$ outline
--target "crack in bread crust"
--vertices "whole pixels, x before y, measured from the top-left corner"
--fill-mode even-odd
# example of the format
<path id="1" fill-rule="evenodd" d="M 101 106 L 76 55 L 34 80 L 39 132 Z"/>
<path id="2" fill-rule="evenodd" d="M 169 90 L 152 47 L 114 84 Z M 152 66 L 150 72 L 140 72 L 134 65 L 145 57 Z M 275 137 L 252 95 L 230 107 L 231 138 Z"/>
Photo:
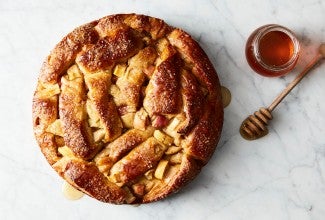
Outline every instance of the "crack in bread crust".
<path id="1" fill-rule="evenodd" d="M 146 203 L 159 200 L 180 189 L 194 178 L 211 157 L 219 140 L 223 121 L 223 110 L 218 77 L 210 61 L 197 42 L 182 30 L 169 26 L 162 20 L 143 15 L 131 14 L 119 14 L 105 17 L 77 28 L 61 40 L 52 51 L 43 64 L 33 100 L 33 124 L 35 136 L 46 159 L 59 174 L 73 186 L 100 201 L 118 204 L 127 203 Z"/>

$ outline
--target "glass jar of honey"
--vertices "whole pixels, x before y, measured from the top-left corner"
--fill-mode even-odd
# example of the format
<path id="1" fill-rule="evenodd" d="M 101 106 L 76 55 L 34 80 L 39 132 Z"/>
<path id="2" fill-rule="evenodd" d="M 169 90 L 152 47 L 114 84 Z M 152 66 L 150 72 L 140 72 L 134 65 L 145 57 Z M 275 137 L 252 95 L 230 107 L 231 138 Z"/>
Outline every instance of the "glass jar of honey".
<path id="1" fill-rule="evenodd" d="M 248 63 L 254 71 L 264 76 L 272 77 L 281 76 L 286 74 L 293 69 L 298 60 L 300 49 L 299 42 L 295 36 L 293 32 L 286 28 L 279 25 L 274 24 L 270 24 L 261 27 L 254 31 L 250 36 L 247 41 L 246 46 L 246 58 Z"/>

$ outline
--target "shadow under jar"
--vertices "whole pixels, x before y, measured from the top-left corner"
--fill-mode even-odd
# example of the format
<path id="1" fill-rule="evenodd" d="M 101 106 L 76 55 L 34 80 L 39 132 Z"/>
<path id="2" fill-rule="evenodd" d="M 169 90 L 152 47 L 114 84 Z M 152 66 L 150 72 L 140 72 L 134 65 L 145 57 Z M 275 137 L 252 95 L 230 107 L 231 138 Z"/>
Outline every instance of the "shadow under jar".
<path id="1" fill-rule="evenodd" d="M 293 32 L 286 28 L 275 24 L 270 24 L 261 27 L 255 30 L 250 36 L 247 41 L 246 46 L 246 58 L 248 63 L 254 71 L 261 75 L 269 77 L 275 77 L 282 76 L 286 74 L 294 68 L 299 56 L 300 50 L 299 42 L 295 36 Z"/>

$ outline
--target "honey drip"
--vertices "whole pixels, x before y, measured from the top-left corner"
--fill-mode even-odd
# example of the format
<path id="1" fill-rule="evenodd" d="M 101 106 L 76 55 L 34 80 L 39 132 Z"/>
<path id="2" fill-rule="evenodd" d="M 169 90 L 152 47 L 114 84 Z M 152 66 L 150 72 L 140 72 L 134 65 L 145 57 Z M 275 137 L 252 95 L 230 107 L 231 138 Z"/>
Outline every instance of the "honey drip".
<path id="1" fill-rule="evenodd" d="M 62 186 L 62 190 L 63 194 L 67 199 L 72 200 L 77 200 L 81 198 L 84 194 L 80 191 L 76 189 L 67 182 L 65 180 Z"/>
<path id="2" fill-rule="evenodd" d="M 231 93 L 229 89 L 223 86 L 221 86 L 221 91 L 223 106 L 225 108 L 230 104 L 231 100 Z"/>

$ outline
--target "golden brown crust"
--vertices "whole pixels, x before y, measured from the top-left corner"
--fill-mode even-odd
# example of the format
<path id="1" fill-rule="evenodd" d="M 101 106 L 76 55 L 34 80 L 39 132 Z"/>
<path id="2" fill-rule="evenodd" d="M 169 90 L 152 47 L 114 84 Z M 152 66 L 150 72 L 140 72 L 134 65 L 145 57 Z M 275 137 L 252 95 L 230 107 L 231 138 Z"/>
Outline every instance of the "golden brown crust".
<path id="1" fill-rule="evenodd" d="M 118 138 L 112 142 L 108 144 L 108 146 L 97 155 L 95 159 L 96 163 L 100 168 L 101 164 L 106 166 L 105 169 L 110 169 L 113 164 L 119 160 L 134 148 L 143 142 L 151 136 L 152 136 L 153 131 L 152 129 L 148 129 L 144 131 L 143 131 L 136 129 L 131 129 Z"/>
<path id="2" fill-rule="evenodd" d="M 154 137 L 151 137 L 139 145 L 129 152 L 127 156 L 123 157 L 121 160 L 114 164 L 110 171 L 112 178 L 116 179 L 116 182 L 124 184 L 128 182 L 132 182 L 133 181 L 140 176 L 150 169 L 156 166 L 158 162 L 161 158 L 166 150 L 166 146 L 158 142 Z"/>
<path id="3" fill-rule="evenodd" d="M 100 39 L 96 44 L 92 45 L 80 54 L 80 55 L 76 61 L 88 71 L 92 72 L 100 70 L 106 70 L 111 68 L 114 64 L 118 62 L 122 62 L 126 60 L 130 57 L 136 54 L 143 44 L 141 37 L 137 33 L 131 29 L 127 28 L 118 30 L 113 36 L 108 37 L 106 36 Z"/>
<path id="4" fill-rule="evenodd" d="M 181 65 L 181 61 L 176 53 L 165 60 L 158 66 L 156 71 L 154 72 L 149 85 L 148 86 L 148 92 L 144 100 L 143 104 L 145 108 L 150 115 L 159 114 L 174 114 L 178 113 L 181 105 L 180 95 L 179 80 L 180 76 L 179 74 Z"/>
<path id="5" fill-rule="evenodd" d="M 78 189 L 101 201 L 118 204 L 125 203 L 148 203 L 164 198 L 169 194 L 177 191 L 195 177 L 212 156 L 220 136 L 223 120 L 223 112 L 218 77 L 209 59 L 197 43 L 183 31 L 169 26 L 161 20 L 143 15 L 129 14 L 120 14 L 105 17 L 75 29 L 58 43 L 42 66 L 38 84 L 33 101 L 33 123 L 35 136 L 46 159 L 61 176 Z"/>
<path id="6" fill-rule="evenodd" d="M 203 106 L 204 100 L 204 94 L 195 77 L 190 73 L 186 70 L 184 70 L 181 77 L 182 91 L 183 96 L 184 110 L 186 117 L 186 121 L 185 121 L 183 126 L 178 130 L 179 133 L 186 134 L 189 132 L 198 121 L 203 110 L 204 110 Z"/>
<path id="7" fill-rule="evenodd" d="M 88 95 L 90 101 L 94 106 L 98 113 L 99 118 L 103 122 L 103 126 L 106 132 L 106 134 L 104 138 L 106 142 L 113 140 L 121 134 L 122 126 L 121 120 L 118 116 L 117 108 L 112 98 L 109 94 L 110 79 L 110 75 L 103 73 L 97 73 L 95 74 L 86 75 L 85 80 L 87 86 L 89 90 Z"/>
<path id="8" fill-rule="evenodd" d="M 94 28 L 98 22 L 95 21 L 77 28 L 62 39 L 51 52 L 51 55 L 49 55 L 43 64 L 40 74 L 39 81 L 45 83 L 55 83 L 59 81 L 59 78 L 65 71 L 74 61 L 77 54 L 81 49 L 85 45 L 93 43 L 98 41 L 98 35 Z"/>
<path id="9" fill-rule="evenodd" d="M 93 196 L 97 199 L 104 202 L 108 202 L 120 204 L 125 202 L 126 198 L 126 194 L 121 188 L 110 182 L 107 179 L 98 169 L 94 164 L 90 163 L 82 162 L 84 161 L 70 160 L 66 166 L 64 172 L 64 176 L 66 180 L 76 186 L 83 191 Z"/>
<path id="10" fill-rule="evenodd" d="M 143 201 L 145 203 L 156 201 L 164 198 L 170 194 L 170 193 L 174 193 L 176 192 L 182 187 L 195 178 L 200 171 L 202 167 L 203 166 L 199 164 L 195 161 L 197 160 L 192 159 L 189 157 L 185 157 L 182 162 L 180 166 L 181 166 L 177 175 L 173 175 L 172 177 L 167 184 L 158 185 L 146 195 L 144 196 Z"/>
<path id="11" fill-rule="evenodd" d="M 95 147 L 93 139 L 88 125 L 87 125 L 83 111 L 85 104 L 84 98 L 85 90 L 82 76 L 74 79 L 67 79 L 67 77 L 61 79 L 61 92 L 59 102 L 59 109 L 60 117 L 64 134 L 64 140 L 66 145 L 78 156 L 84 159 L 88 159 L 92 157 Z"/>

